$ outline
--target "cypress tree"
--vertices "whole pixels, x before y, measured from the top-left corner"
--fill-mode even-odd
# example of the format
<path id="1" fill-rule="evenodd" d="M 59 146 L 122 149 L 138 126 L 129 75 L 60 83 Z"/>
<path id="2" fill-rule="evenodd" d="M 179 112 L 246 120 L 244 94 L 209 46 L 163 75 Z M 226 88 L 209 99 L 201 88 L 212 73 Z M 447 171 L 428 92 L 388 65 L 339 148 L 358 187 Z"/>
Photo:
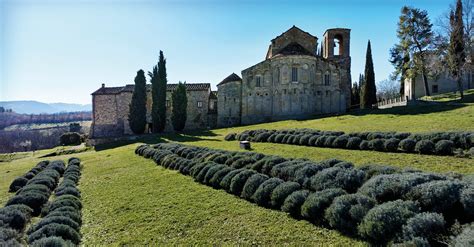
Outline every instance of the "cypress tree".
<path id="1" fill-rule="evenodd" d="M 148 73 L 151 78 L 152 90 L 152 113 L 153 133 L 163 132 L 166 126 L 166 88 L 167 82 L 166 65 L 166 61 L 164 57 L 163 52 L 160 50 L 159 60 L 157 65 L 153 67 L 153 71 Z"/>
<path id="2" fill-rule="evenodd" d="M 368 108 L 372 108 L 372 105 L 377 103 L 376 92 L 375 77 L 371 48 L 371 44 L 369 39 L 368 43 L 366 55 L 366 62 L 365 67 L 364 82 L 362 87 L 361 96 L 361 108 L 363 109 Z"/>
<path id="3" fill-rule="evenodd" d="M 128 119 L 130 127 L 133 133 L 138 134 L 143 134 L 145 130 L 146 122 L 146 80 L 145 75 L 143 70 L 139 70 L 134 80 L 135 84 L 131 102 L 130 105 L 130 109 Z"/>
<path id="4" fill-rule="evenodd" d="M 179 82 L 177 87 L 175 91 L 173 91 L 172 96 L 172 114 L 171 119 L 173 127 L 175 131 L 181 131 L 184 129 L 187 117 L 187 101 L 186 88 L 185 84 Z"/>
<path id="5" fill-rule="evenodd" d="M 461 0 L 457 0 L 456 9 L 450 13 L 450 24 L 451 28 L 450 37 L 450 41 L 448 49 L 448 63 L 451 73 L 455 79 L 457 83 L 458 87 L 458 91 L 460 92 L 461 98 L 463 98 L 462 71 L 465 61 L 466 57 L 464 43 L 464 31 L 463 16 L 462 9 L 463 9 Z"/>

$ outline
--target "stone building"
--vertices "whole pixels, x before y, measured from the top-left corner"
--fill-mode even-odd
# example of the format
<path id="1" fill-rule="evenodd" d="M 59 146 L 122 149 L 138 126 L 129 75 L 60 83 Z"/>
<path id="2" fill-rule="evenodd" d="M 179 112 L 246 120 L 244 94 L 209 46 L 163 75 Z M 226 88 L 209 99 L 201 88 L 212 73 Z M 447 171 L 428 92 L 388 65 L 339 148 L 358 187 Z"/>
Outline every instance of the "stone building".
<path id="1" fill-rule="evenodd" d="M 102 83 L 102 87 L 92 93 L 93 111 L 93 121 L 90 134 L 94 138 L 119 136 L 132 134 L 128 121 L 129 109 L 134 88 L 134 85 L 128 85 L 121 87 L 106 87 Z M 212 128 L 216 126 L 217 116 L 217 112 L 216 93 L 211 91 L 210 83 L 192 83 L 185 84 L 187 92 L 188 103 L 187 108 L 187 120 L 185 126 L 185 130 Z M 168 84 L 166 96 L 167 120 L 165 131 L 172 131 L 170 116 L 171 118 L 171 94 L 176 88 L 177 84 Z M 147 84 L 147 122 L 146 131 L 149 133 L 152 127 L 151 114 L 152 99 L 151 94 L 151 85 Z"/>
<path id="2" fill-rule="evenodd" d="M 242 71 L 242 78 L 235 74 L 230 75 L 217 85 L 218 89 L 218 126 L 222 127 L 243 124 L 249 124 L 288 119 L 304 118 L 312 115 L 344 112 L 350 105 L 351 76 L 350 71 L 351 60 L 350 55 L 350 30 L 342 28 L 329 29 L 325 32 L 321 50 L 318 55 L 318 38 L 294 26 L 272 40 L 265 57 L 265 60 Z"/>
<path id="3" fill-rule="evenodd" d="M 186 84 L 188 99 L 188 113 L 185 130 L 232 126 L 288 119 L 304 118 L 319 114 L 331 114 L 345 112 L 350 105 L 351 79 L 350 68 L 351 64 L 350 49 L 350 30 L 342 28 L 329 29 L 324 33 L 321 47 L 318 52 L 318 38 L 294 26 L 272 40 L 265 57 L 264 61 L 241 71 L 242 77 L 234 73 L 227 77 L 217 85 L 218 92 L 211 91 L 209 83 Z M 129 106 L 131 101 L 134 85 L 128 85 L 121 87 L 108 87 L 103 86 L 92 94 L 93 106 L 93 122 L 90 133 L 93 138 L 125 135 L 132 134 L 128 122 Z M 167 130 L 173 130 L 170 123 L 171 109 L 171 93 L 175 88 L 177 84 L 168 84 L 167 93 Z M 148 130 L 151 125 L 151 87 L 147 85 L 147 114 Z"/>

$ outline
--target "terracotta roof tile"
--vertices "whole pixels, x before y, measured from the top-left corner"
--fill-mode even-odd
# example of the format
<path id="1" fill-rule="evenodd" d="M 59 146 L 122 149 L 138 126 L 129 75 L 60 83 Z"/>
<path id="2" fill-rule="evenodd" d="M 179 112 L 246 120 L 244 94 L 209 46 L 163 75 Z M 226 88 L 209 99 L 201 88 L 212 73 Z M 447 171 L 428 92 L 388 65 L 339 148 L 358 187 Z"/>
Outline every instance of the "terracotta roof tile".
<path id="1" fill-rule="evenodd" d="M 134 88 L 134 84 L 127 84 L 127 85 L 120 87 L 102 87 L 91 94 L 94 95 L 104 95 L 115 94 L 119 94 L 123 92 L 133 92 Z M 199 91 L 204 90 L 206 91 L 210 89 L 210 83 L 187 83 L 185 84 L 187 91 Z M 167 91 L 171 91 L 175 90 L 178 84 L 167 84 Z M 151 90 L 151 84 L 146 84 L 147 90 Z"/>

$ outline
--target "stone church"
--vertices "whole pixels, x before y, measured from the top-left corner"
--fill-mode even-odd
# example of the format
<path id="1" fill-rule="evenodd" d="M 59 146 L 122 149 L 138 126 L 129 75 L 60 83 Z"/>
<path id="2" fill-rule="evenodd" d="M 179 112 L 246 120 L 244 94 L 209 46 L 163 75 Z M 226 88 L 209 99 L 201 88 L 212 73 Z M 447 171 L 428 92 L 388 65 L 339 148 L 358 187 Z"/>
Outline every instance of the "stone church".
<path id="1" fill-rule="evenodd" d="M 289 119 L 296 119 L 305 118 L 320 114 L 333 114 L 345 112 L 350 105 L 351 80 L 350 29 L 341 28 L 327 29 L 323 36 L 323 41 L 318 49 L 318 38 L 294 26 L 272 40 L 263 61 L 242 71 L 240 76 L 234 73 L 227 77 L 217 85 L 218 91 L 212 91 L 209 83 L 186 83 L 188 102 L 186 130 L 242 125 Z M 91 134 L 93 138 L 117 136 L 132 134 L 128 123 L 129 105 L 131 101 L 134 85 L 128 85 L 121 87 L 107 87 L 103 84 L 101 88 L 92 93 L 93 113 L 93 122 L 91 128 Z M 167 125 L 166 130 L 173 130 L 170 123 L 171 107 L 171 94 L 178 84 L 168 84 L 167 91 Z M 147 84 L 147 129 L 151 129 L 151 86 Z"/>

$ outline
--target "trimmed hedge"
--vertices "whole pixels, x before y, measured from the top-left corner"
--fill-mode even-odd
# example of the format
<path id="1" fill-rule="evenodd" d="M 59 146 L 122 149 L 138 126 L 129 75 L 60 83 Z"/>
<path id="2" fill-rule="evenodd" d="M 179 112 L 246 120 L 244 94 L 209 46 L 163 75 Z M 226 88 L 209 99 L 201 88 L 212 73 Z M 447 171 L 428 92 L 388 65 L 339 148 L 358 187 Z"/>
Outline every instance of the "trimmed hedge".
<path id="1" fill-rule="evenodd" d="M 36 166 L 31 169 L 26 173 L 23 176 L 15 178 L 12 182 L 9 187 L 9 192 L 15 192 L 24 187 L 28 182 L 31 179 L 47 167 L 49 163 L 49 161 L 40 161 Z"/>
<path id="2" fill-rule="evenodd" d="M 422 154 L 454 155 L 456 149 L 468 150 L 474 147 L 474 132 L 440 132 L 421 134 L 402 133 L 390 132 L 368 132 L 350 133 L 304 129 L 294 129 L 272 130 L 261 129 L 257 130 L 250 130 L 244 131 L 239 134 L 231 133 L 225 136 L 224 140 L 233 140 L 237 139 L 241 141 L 245 140 L 250 141 L 280 143 L 294 145 L 299 145 L 360 150 L 370 150 L 386 152 L 404 152 L 411 153 L 416 152 Z"/>
<path id="3" fill-rule="evenodd" d="M 196 181 L 241 197 L 262 206 L 281 210 L 296 218 L 304 218 L 314 223 L 337 229 L 342 232 L 358 236 L 376 244 L 395 243 L 402 240 L 404 244 L 429 244 L 432 240 L 418 228 L 420 224 L 436 229 L 439 221 L 429 222 L 422 216 L 415 217 L 420 212 L 420 208 L 428 213 L 440 212 L 447 220 L 445 226 L 447 230 L 456 220 L 462 223 L 469 222 L 469 216 L 472 212 L 473 193 L 469 184 L 472 179 L 468 176 L 447 176 L 408 169 L 403 170 L 385 165 L 367 165 L 356 169 L 353 164 L 335 159 L 330 159 L 317 162 L 301 159 L 287 159 L 250 152 L 235 152 L 167 143 L 148 146 L 139 146 L 135 152 L 140 155 L 147 156 L 155 161 L 157 165 L 178 170 L 184 174 L 193 176 Z M 66 203 L 47 215 L 63 213 L 72 214 L 79 207 L 72 203 Z M 298 143 L 305 135 L 297 132 L 287 133 L 283 135 L 295 134 Z M 378 142 L 380 135 L 371 135 L 372 141 Z M 329 133 L 334 139 L 333 144 L 339 136 L 333 133 Z M 245 133 L 251 136 L 259 131 Z M 413 226 L 406 225 L 410 218 Z M 430 214 L 429 219 L 439 219 Z M 433 202 L 444 201 L 438 205 Z M 442 232 L 444 239 L 447 232 Z M 258 134 L 262 139 L 266 136 Z"/>

